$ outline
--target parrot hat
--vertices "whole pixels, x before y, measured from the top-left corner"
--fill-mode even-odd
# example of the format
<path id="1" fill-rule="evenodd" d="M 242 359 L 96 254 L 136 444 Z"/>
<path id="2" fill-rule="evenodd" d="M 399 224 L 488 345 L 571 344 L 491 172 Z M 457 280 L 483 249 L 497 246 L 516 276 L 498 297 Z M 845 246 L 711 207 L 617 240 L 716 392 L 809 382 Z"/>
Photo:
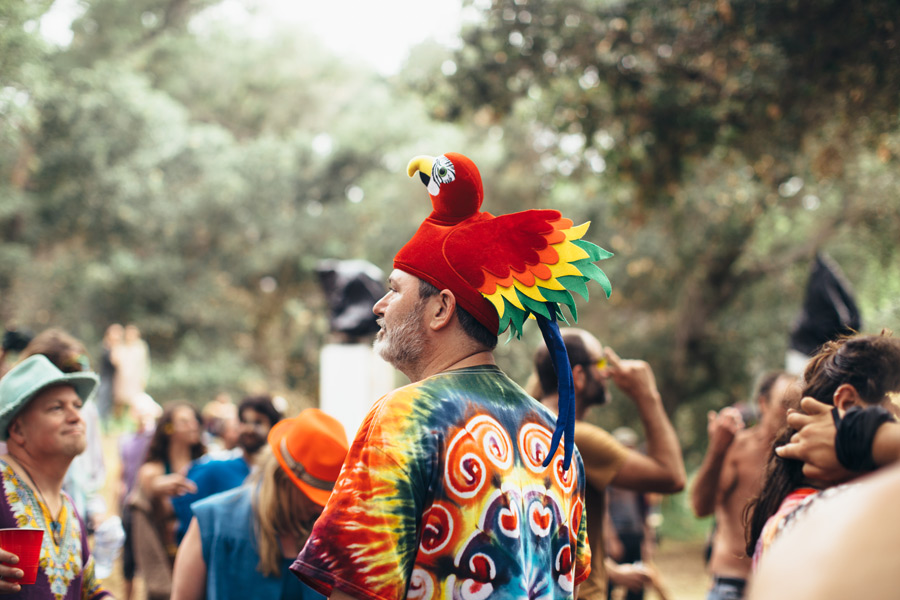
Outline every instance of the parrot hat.
<path id="1" fill-rule="evenodd" d="M 460 305 L 490 331 L 498 335 L 511 327 L 511 333 L 520 339 L 525 319 L 536 319 L 553 358 L 559 381 L 560 411 L 552 445 L 555 449 L 564 428 L 570 430 L 566 435 L 565 468 L 569 467 L 574 429 L 574 396 L 570 364 L 557 326 L 557 318 L 565 319 L 560 306 L 565 304 L 576 322 L 578 317 L 572 291 L 588 299 L 587 281 L 598 282 L 608 298 L 611 292 L 610 281 L 595 262 L 611 257 L 611 253 L 583 239 L 590 223 L 578 226 L 555 210 L 530 210 L 498 216 L 482 211 L 483 189 L 480 173 L 472 160 L 459 153 L 447 153 L 439 157 L 419 156 L 410 161 L 406 171 L 411 178 L 417 173 L 427 189 L 433 209 L 412 238 L 395 256 L 394 267 L 453 293 Z"/>

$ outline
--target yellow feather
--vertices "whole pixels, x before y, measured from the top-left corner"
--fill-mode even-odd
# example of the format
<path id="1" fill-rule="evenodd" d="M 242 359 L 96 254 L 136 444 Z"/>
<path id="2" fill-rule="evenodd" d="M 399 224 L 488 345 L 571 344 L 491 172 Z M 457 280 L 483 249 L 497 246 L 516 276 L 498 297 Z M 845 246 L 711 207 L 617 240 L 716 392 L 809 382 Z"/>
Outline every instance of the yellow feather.
<path id="1" fill-rule="evenodd" d="M 570 275 L 575 276 L 580 276 L 582 275 L 578 268 L 567 262 L 561 262 L 557 264 L 549 266 L 554 278 L 557 278 Z"/>
<path id="2" fill-rule="evenodd" d="M 504 311 L 505 305 L 502 295 L 500 291 L 499 285 L 496 292 L 492 294 L 483 296 L 492 303 L 496 309 L 498 313 L 499 318 L 502 319 L 504 315 Z"/>
<path id="3" fill-rule="evenodd" d="M 517 296 L 513 287 L 504 287 L 498 285 L 497 287 L 498 291 L 502 297 L 507 299 L 513 306 L 520 310 L 525 311 L 524 307 L 519 300 Z"/>
<path id="4" fill-rule="evenodd" d="M 536 277 L 536 283 L 540 288 L 552 290 L 556 290 L 561 291 L 566 289 L 552 274 L 552 266 L 551 268 L 551 277 L 545 280 Z"/>
<path id="5" fill-rule="evenodd" d="M 584 250 L 576 245 L 568 241 L 566 241 L 550 246 L 555 249 L 559 256 L 559 262 L 571 263 L 581 259 L 589 258 L 588 253 Z"/>
<path id="6" fill-rule="evenodd" d="M 582 224 L 562 231 L 566 236 L 567 240 L 581 239 L 587 231 L 590 225 L 590 221 Z"/>
<path id="7" fill-rule="evenodd" d="M 517 280 L 514 280 L 514 284 L 515 288 L 522 292 L 526 296 L 540 302 L 547 302 L 546 298 L 540 293 L 540 289 L 536 286 L 527 287 L 523 284 Z"/>

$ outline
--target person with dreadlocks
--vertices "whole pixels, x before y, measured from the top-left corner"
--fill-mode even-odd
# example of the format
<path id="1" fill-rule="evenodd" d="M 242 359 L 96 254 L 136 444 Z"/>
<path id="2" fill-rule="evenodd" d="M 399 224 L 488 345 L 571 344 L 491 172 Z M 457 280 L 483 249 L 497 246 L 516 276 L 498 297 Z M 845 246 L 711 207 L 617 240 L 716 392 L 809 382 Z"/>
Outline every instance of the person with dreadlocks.
<path id="1" fill-rule="evenodd" d="M 492 593 L 517 597 L 573 598 L 577 587 L 591 572 L 584 514 L 585 468 L 573 444 L 574 410 L 571 370 L 556 320 L 562 316 L 560 303 L 575 309 L 570 290 L 586 294 L 586 281 L 595 280 L 609 293 L 609 281 L 593 263 L 611 254 L 582 239 L 588 226 L 576 227 L 554 210 L 533 210 L 499 216 L 480 211 L 483 185 L 475 164 L 464 155 L 449 153 L 437 158 L 417 157 L 408 165 L 409 176 L 420 175 L 435 209 L 396 256 L 387 294 L 373 307 L 381 326 L 375 342 L 377 352 L 413 382 L 377 400 L 357 433 L 332 496 L 291 570 L 313 588 L 333 598 L 370 599 L 460 597 L 482 598 Z M 511 326 L 518 335 L 530 315 L 537 320 L 560 375 L 560 418 L 538 403 L 494 365 L 493 351 L 499 333 Z"/>

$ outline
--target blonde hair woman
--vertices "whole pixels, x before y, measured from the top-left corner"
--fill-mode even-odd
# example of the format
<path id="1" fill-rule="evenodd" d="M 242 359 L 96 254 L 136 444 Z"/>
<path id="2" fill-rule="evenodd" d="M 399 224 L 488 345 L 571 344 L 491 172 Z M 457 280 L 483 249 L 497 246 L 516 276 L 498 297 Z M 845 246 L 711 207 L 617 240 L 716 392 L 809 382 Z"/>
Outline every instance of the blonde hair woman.
<path id="1" fill-rule="evenodd" d="M 317 409 L 307 409 L 294 418 L 282 420 L 272 428 L 268 437 L 269 449 L 260 466 L 243 486 L 191 504 L 194 516 L 176 555 L 172 600 L 270 598 L 322 598 L 289 571 L 289 567 L 305 542 L 337 479 L 348 449 L 346 434 L 339 422 Z"/>

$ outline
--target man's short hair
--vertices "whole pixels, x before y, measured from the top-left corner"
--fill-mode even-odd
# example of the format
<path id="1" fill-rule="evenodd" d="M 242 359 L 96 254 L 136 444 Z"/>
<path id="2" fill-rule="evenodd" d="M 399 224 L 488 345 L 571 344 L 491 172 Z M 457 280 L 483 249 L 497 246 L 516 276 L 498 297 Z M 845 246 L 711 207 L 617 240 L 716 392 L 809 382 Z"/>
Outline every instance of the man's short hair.
<path id="1" fill-rule="evenodd" d="M 244 398 L 239 405 L 238 410 L 239 421 L 243 422 L 243 414 L 246 409 L 251 409 L 267 417 L 270 422 L 270 426 L 273 426 L 283 418 L 282 413 L 275 408 L 271 396 L 265 395 L 253 396 Z"/>
<path id="2" fill-rule="evenodd" d="M 557 390 L 558 384 L 558 378 L 552 363 L 551 356 L 546 344 L 542 344 L 535 353 L 534 365 L 542 390 L 544 394 Z M 589 364 L 595 359 L 590 356 L 582 336 L 578 331 L 562 331 L 562 336 L 567 352 L 571 366 Z"/>
<path id="3" fill-rule="evenodd" d="M 456 310 L 460 325 L 464 332 L 474 341 L 490 350 L 496 348 L 498 341 L 498 337 L 495 333 L 491 333 L 488 329 L 457 303 Z M 441 290 L 427 281 L 420 280 L 419 291 L 419 297 L 421 301 L 439 294 Z"/>
<path id="4" fill-rule="evenodd" d="M 787 377 L 791 376 L 786 371 L 780 370 L 772 370 L 763 373 L 758 377 L 754 387 L 754 391 L 752 397 L 752 401 L 762 398 L 764 402 L 768 405 L 772 399 L 771 394 L 776 382 L 782 377 Z"/>

